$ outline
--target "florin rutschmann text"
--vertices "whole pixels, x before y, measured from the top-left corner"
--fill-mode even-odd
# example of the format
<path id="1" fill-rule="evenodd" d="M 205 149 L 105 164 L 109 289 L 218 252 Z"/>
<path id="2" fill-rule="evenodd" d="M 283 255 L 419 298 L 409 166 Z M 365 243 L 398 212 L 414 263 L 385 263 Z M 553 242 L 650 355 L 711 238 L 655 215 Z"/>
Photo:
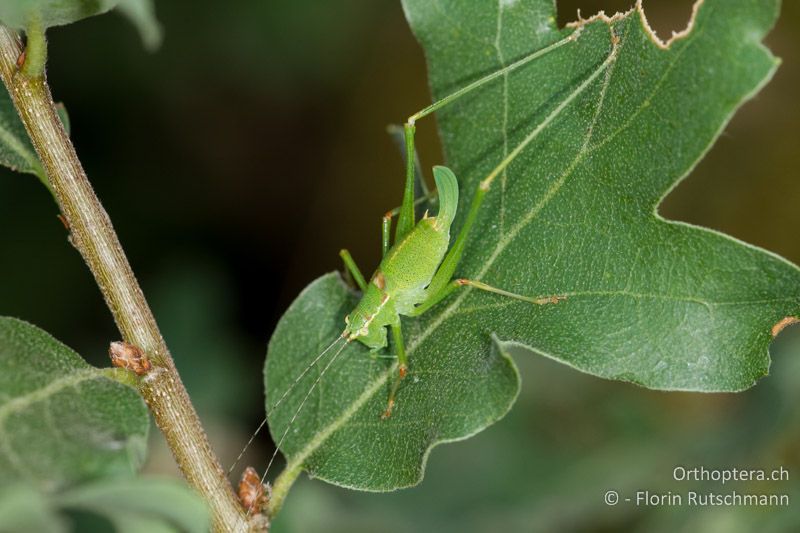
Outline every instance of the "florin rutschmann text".
<path id="1" fill-rule="evenodd" d="M 772 469 L 750 468 L 725 468 L 711 469 L 701 466 L 675 466 L 672 472 L 673 482 L 692 483 L 691 490 L 636 490 L 626 494 L 621 494 L 615 490 L 607 490 L 604 496 L 605 503 L 610 506 L 625 502 L 641 507 L 682 506 L 725 506 L 746 507 L 751 506 L 784 507 L 789 506 L 790 498 L 786 492 L 776 491 L 764 491 L 764 484 L 755 485 L 759 490 L 749 490 L 750 486 L 742 483 L 753 482 L 776 482 L 780 483 L 789 481 L 789 471 L 782 466 Z M 736 490 L 705 487 L 708 483 L 722 486 L 734 482 L 738 483 Z"/>
<path id="2" fill-rule="evenodd" d="M 636 491 L 634 498 L 625 498 L 625 501 L 633 503 L 637 506 L 654 506 L 658 507 L 671 506 L 696 506 L 700 507 L 713 506 L 725 506 L 744 507 L 753 506 L 784 507 L 789 505 L 789 494 L 765 493 L 744 493 L 733 490 L 729 492 L 699 491 L 690 490 L 683 494 L 671 491 L 661 492 L 655 492 L 647 490 Z"/>

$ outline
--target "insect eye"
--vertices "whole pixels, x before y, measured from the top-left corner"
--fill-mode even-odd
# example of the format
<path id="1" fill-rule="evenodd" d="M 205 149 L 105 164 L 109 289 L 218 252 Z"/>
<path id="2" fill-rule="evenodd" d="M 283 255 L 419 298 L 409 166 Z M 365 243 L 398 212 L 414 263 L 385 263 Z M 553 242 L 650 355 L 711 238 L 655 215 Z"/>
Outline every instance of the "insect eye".
<path id="1" fill-rule="evenodd" d="M 358 330 L 358 335 L 363 337 L 368 335 L 369 331 L 367 326 L 360 328 L 359 332 Z"/>

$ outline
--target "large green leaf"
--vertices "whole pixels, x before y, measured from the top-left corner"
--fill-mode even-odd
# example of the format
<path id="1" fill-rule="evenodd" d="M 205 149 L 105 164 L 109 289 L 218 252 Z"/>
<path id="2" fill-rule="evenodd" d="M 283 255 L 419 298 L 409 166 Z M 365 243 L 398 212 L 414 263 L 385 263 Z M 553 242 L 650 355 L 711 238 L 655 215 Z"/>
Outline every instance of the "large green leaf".
<path id="1" fill-rule="evenodd" d="M 349 343 L 319 382 L 283 440 L 285 428 L 321 371 L 334 356 L 333 350 L 302 378 L 276 409 L 271 409 L 308 365 L 344 329 L 343 317 L 357 304 L 358 296 L 347 288 L 337 274 L 330 274 L 315 281 L 300 295 L 282 318 L 270 342 L 265 370 L 269 424 L 275 442 L 282 440 L 281 448 L 293 467 L 301 465 L 315 476 L 344 486 L 374 490 L 387 490 L 416 483 L 420 476 L 420 464 L 433 444 L 449 440 L 457 440 L 477 432 L 502 416 L 511 406 L 519 388 L 519 377 L 511 360 L 491 347 L 470 362 L 455 350 L 438 357 L 416 357 L 395 414 L 386 422 L 380 417 L 386 407 L 388 360 L 374 356 L 360 343 Z M 417 331 L 410 322 L 406 331 Z"/>
<path id="2" fill-rule="evenodd" d="M 49 491 L 101 476 L 134 473 L 144 461 L 149 421 L 146 405 L 135 390 L 107 377 L 107 372 L 90 366 L 71 350 L 38 328 L 16 319 L 1 317 L 0 322 L 0 486 L 23 481 Z"/>
<path id="3" fill-rule="evenodd" d="M 414 484 L 420 480 L 428 452 L 435 443 L 467 437 L 504 415 L 517 394 L 517 375 L 507 350 L 539 353 L 591 374 L 664 390 L 733 391 L 747 389 L 768 372 L 770 328 L 783 317 L 800 313 L 800 270 L 781 258 L 721 234 L 660 218 L 655 211 L 660 201 L 705 153 L 737 108 L 770 78 L 778 62 L 760 42 L 777 17 L 778 1 L 708 0 L 699 6 L 690 31 L 667 45 L 655 41 L 638 9 L 610 20 L 599 18 L 584 23 L 580 38 L 457 101 L 437 115 L 447 161 L 461 181 L 462 205 L 454 228 L 457 232 L 478 182 L 555 110 L 610 55 L 612 26 L 620 44 L 616 61 L 559 113 L 496 181 L 483 206 L 456 273 L 526 296 L 563 295 L 563 302 L 540 306 L 472 289 L 461 289 L 419 319 L 403 321 L 411 369 L 400 390 L 395 414 L 387 422 L 379 419 L 386 400 L 387 360 L 371 359 L 358 343 L 349 346 L 294 419 L 294 413 L 325 362 L 305 376 L 270 417 L 271 431 L 291 465 L 337 484 L 377 491 Z M 404 0 L 406 14 L 427 55 L 432 90 L 436 99 L 568 35 L 573 29 L 557 30 L 552 0 L 484 2 Z M 308 287 L 284 316 L 271 341 L 266 366 L 267 408 L 275 403 L 320 350 L 343 329 L 343 317 L 357 299 L 334 276 L 326 276 Z"/>

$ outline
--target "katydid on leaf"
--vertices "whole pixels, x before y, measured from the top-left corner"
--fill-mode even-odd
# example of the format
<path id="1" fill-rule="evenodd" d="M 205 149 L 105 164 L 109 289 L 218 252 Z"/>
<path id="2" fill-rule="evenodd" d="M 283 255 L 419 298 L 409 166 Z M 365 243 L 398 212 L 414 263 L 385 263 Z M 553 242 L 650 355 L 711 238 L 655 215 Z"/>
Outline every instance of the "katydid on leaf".
<path id="1" fill-rule="evenodd" d="M 383 418 L 391 416 L 400 383 L 407 373 L 408 363 L 401 328 L 400 315 L 414 317 L 423 314 L 460 287 L 467 286 L 539 305 L 557 302 L 560 296 L 532 297 L 516 294 L 470 279 L 452 279 L 463 252 L 465 243 L 485 197 L 499 174 L 581 93 L 606 71 L 616 58 L 617 39 L 612 33 L 611 50 L 604 61 L 583 81 L 496 166 L 481 182 L 472 199 L 466 220 L 449 250 L 450 230 L 458 205 L 458 182 L 452 171 L 445 166 L 435 166 L 433 170 L 439 201 L 439 210 L 435 218 L 426 214 L 416 223 L 414 210 L 415 158 L 414 134 L 416 121 L 434 112 L 475 89 L 523 65 L 576 39 L 580 32 L 579 28 L 568 37 L 535 52 L 510 65 L 476 81 L 409 117 L 404 127 L 406 152 L 406 178 L 404 196 L 397 223 L 394 244 L 390 246 L 391 221 L 387 214 L 382 225 L 383 258 L 368 284 L 347 250 L 340 252 L 345 264 L 363 293 L 358 305 L 345 319 L 346 326 L 340 337 L 347 343 L 356 340 L 373 350 L 380 350 L 388 346 L 386 327 L 390 327 L 397 358 L 397 376 L 391 388 Z"/>
<path id="2" fill-rule="evenodd" d="M 347 250 L 343 249 L 340 253 L 346 268 L 362 292 L 361 299 L 352 311 L 344 317 L 345 326 L 341 334 L 308 365 L 272 407 L 268 415 L 278 407 L 300 381 L 326 354 L 335 349 L 335 353 L 325 365 L 304 396 L 278 442 L 262 478 L 263 482 L 287 434 L 309 398 L 327 371 L 348 344 L 356 340 L 377 353 L 388 346 L 387 327 L 392 331 L 392 345 L 397 362 L 391 371 L 395 373 L 382 419 L 389 419 L 395 406 L 397 393 L 408 371 L 409 361 L 405 351 L 400 316 L 417 317 L 434 307 L 457 289 L 464 286 L 539 305 L 556 303 L 564 297 L 558 295 L 530 296 L 517 294 L 473 280 L 453 277 L 463 253 L 465 244 L 484 200 L 494 181 L 571 103 L 604 73 L 608 74 L 617 56 L 618 40 L 611 29 L 610 49 L 604 60 L 584 79 L 564 97 L 480 183 L 472 199 L 463 225 L 450 246 L 450 229 L 458 208 L 459 186 L 455 174 L 445 166 L 434 166 L 433 172 L 438 194 L 438 211 L 435 217 L 426 212 L 418 222 L 415 215 L 415 175 L 416 159 L 414 138 L 416 122 L 478 88 L 576 40 L 582 30 L 579 26 L 573 33 L 471 83 L 409 117 L 404 126 L 406 173 L 403 201 L 399 209 L 387 213 L 382 222 L 382 260 L 368 282 Z M 394 241 L 390 240 L 393 215 L 398 215 Z M 249 445 L 266 422 L 266 417 L 245 447 Z M 243 450 L 230 470 L 243 455 Z"/>

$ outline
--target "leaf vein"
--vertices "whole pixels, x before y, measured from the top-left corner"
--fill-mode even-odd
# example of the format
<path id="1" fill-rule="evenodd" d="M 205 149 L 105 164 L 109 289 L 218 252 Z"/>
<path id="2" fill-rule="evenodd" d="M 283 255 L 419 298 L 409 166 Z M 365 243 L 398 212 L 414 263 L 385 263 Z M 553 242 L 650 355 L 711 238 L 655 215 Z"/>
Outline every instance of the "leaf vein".
<path id="1" fill-rule="evenodd" d="M 21 411 L 38 402 L 47 400 L 49 396 L 54 394 L 65 388 L 70 387 L 87 380 L 102 377 L 99 370 L 92 368 L 93 369 L 78 370 L 72 373 L 54 380 L 43 387 L 38 388 L 0 405 L 0 428 L 2 428 L 7 418 L 15 412 Z"/>
<path id="2" fill-rule="evenodd" d="M 503 141 L 503 159 L 508 156 L 508 113 L 509 109 L 508 86 L 508 72 L 503 74 L 503 108 L 502 125 L 501 129 Z M 502 4 L 503 0 L 497 0 L 498 11 L 497 16 L 497 28 L 494 43 L 497 57 L 500 64 L 500 68 L 504 68 L 506 65 L 501 42 L 504 10 Z M 507 182 L 508 170 L 506 166 L 500 178 L 501 183 L 499 220 L 500 234 L 503 233 L 505 226 L 505 206 Z"/>
<path id="3" fill-rule="evenodd" d="M 677 51 L 660 78 L 655 83 L 653 89 L 639 105 L 631 116 L 621 125 L 607 136 L 590 147 L 588 151 L 592 153 L 600 149 L 632 126 L 634 122 L 644 110 L 649 107 L 652 99 L 658 92 L 671 73 L 678 64 L 681 57 L 692 45 L 697 39 L 693 39 L 686 42 L 686 44 Z M 696 28 L 698 38 L 703 32 L 703 28 Z"/>

